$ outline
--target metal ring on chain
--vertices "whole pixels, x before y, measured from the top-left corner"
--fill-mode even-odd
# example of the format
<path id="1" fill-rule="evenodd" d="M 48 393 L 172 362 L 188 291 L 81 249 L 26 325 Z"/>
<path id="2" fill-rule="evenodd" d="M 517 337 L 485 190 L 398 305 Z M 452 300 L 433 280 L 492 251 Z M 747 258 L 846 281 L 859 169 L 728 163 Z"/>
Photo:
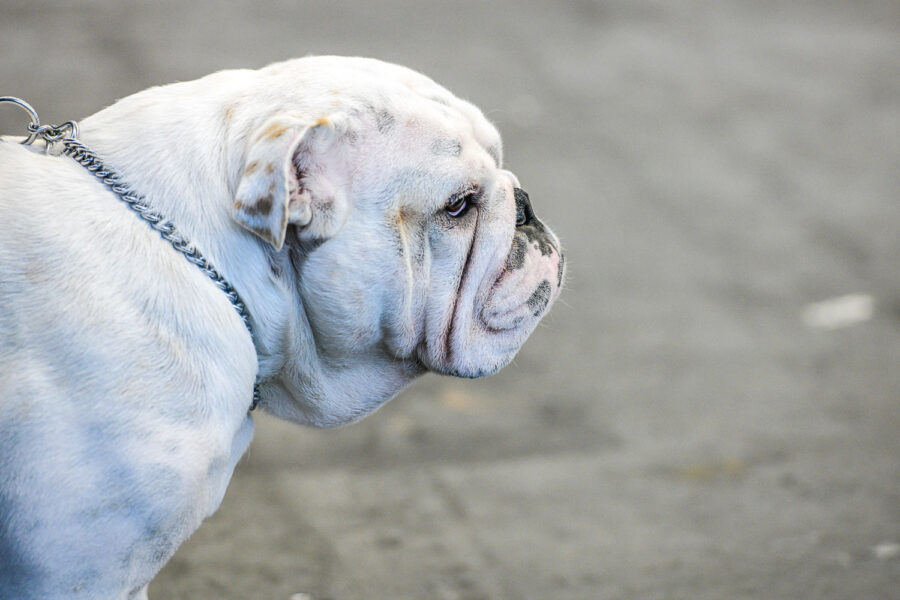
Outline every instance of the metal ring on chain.
<path id="1" fill-rule="evenodd" d="M 41 127 L 38 115 L 34 109 L 25 101 L 16 97 L 4 96 L 0 98 L 0 103 L 11 103 L 16 105 L 28 112 L 32 122 L 26 127 L 30 133 L 30 136 L 20 143 L 24 145 L 30 145 L 38 137 L 39 133 L 36 131 L 32 130 L 32 127 L 37 128 Z"/>
<path id="2" fill-rule="evenodd" d="M 26 127 L 30 135 L 21 143 L 28 146 L 40 136 L 48 145 L 57 142 L 62 142 L 64 148 L 62 153 L 70 157 L 83 166 L 104 184 L 126 204 L 130 209 L 155 230 L 177 251 L 209 277 L 217 287 L 223 291 L 234 307 L 252 339 L 253 333 L 247 309 L 236 290 L 224 279 L 192 243 L 178 233 L 174 224 L 168 221 L 161 215 L 152 210 L 143 197 L 130 191 L 128 185 L 121 181 L 118 174 L 104 166 L 98 156 L 76 139 L 78 135 L 78 127 L 75 121 L 67 121 L 59 125 L 41 125 L 36 111 L 25 101 L 15 97 L 3 96 L 0 101 L 14 104 L 24 109 L 31 116 L 31 123 Z M 255 410 L 260 400 L 259 381 L 254 384 L 252 400 L 249 411 Z"/>
<path id="3" fill-rule="evenodd" d="M 48 125 L 40 126 L 34 123 L 30 124 L 27 128 L 30 133 L 34 136 L 40 136 L 49 144 L 68 138 L 76 138 L 78 134 L 77 124 L 73 121 L 68 121 L 58 125 Z"/>

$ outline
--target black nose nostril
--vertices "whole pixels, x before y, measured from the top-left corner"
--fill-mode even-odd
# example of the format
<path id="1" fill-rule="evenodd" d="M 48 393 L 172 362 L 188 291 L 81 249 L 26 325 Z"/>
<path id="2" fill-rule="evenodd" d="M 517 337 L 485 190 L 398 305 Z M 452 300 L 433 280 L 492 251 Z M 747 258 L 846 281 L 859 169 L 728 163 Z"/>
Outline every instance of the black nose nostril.
<path id="1" fill-rule="evenodd" d="M 517 204 L 516 211 L 516 227 L 525 225 L 526 219 L 524 212 L 520 209 Z"/>
<path id="2" fill-rule="evenodd" d="M 514 196 L 516 207 L 516 226 L 523 226 L 532 222 L 535 217 L 531 207 L 528 194 L 520 188 L 514 188 Z"/>

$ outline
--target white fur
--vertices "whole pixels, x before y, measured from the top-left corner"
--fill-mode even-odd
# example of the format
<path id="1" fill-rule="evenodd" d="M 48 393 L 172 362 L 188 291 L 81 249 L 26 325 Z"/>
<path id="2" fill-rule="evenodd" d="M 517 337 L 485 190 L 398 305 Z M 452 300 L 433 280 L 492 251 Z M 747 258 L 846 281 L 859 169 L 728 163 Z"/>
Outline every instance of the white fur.
<path id="1" fill-rule="evenodd" d="M 81 122 L 81 139 L 192 240 L 240 293 L 251 313 L 255 335 L 252 341 L 229 302 L 217 288 L 72 159 L 0 141 L 0 598 L 137 598 L 175 549 L 217 508 L 236 463 L 251 441 L 252 421 L 246 414 L 255 377 L 262 381 L 262 408 L 281 417 L 317 426 L 346 424 L 376 409 L 426 369 L 470 377 L 494 372 L 510 360 L 558 293 L 562 270 L 558 241 L 548 232 L 555 254 L 528 247 L 523 268 L 505 269 L 516 229 L 512 190 L 519 182 L 500 166 L 500 137 L 477 109 L 416 72 L 373 60 L 321 57 L 284 62 L 256 71 L 223 71 L 196 81 L 149 89 L 124 99 Z M 478 206 L 456 220 L 442 209 L 451 195 L 475 184 L 481 189 Z M 539 281 L 552 280 L 552 297 L 535 313 L 528 301 Z"/>

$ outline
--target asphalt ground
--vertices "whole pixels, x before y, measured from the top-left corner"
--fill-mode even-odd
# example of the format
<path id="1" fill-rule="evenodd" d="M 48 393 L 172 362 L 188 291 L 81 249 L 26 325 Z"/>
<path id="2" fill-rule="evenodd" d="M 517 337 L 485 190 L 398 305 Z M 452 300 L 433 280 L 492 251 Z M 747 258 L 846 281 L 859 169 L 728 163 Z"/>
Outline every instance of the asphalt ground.
<path id="1" fill-rule="evenodd" d="M 344 429 L 316 432 L 260 416 L 255 441 L 236 473 L 221 509 L 183 546 L 149 589 L 151 598 L 370 599 L 900 599 L 900 50 L 900 4 L 885 2 L 512 2 L 160 2 L 0 0 L 0 92 L 29 99 L 47 123 L 80 118 L 145 87 L 312 53 L 374 56 L 416 68 L 481 106 L 504 133 L 506 164 L 519 175 L 541 217 L 553 225 L 569 251 L 569 289 L 511 366 L 496 376 L 474 382 L 427 376 L 372 417 Z M 0 109 L 0 132 L 20 132 L 22 115 Z"/>

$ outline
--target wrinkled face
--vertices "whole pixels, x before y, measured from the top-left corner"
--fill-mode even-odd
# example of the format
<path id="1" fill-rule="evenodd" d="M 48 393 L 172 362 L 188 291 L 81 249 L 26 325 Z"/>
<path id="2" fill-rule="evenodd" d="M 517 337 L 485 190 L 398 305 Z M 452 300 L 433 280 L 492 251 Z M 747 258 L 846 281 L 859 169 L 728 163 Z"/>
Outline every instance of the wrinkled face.
<path id="1" fill-rule="evenodd" d="M 389 363 L 401 364 L 406 375 L 428 370 L 467 378 L 492 374 L 509 362 L 560 293 L 565 263 L 558 238 L 537 218 L 515 175 L 502 168 L 500 135 L 475 107 L 458 99 L 423 76 L 391 65 L 392 71 L 380 73 L 375 91 L 370 80 L 359 90 L 348 84 L 332 90 L 340 117 L 332 111 L 297 144 L 288 169 L 291 224 L 284 239 L 297 273 L 298 292 L 321 359 L 335 369 L 370 364 L 375 387 L 380 377 L 393 377 Z M 387 398 L 355 410 L 353 419 Z"/>
<path id="2" fill-rule="evenodd" d="M 380 339 L 397 359 L 417 359 L 431 371 L 472 378 L 493 373 L 510 361 L 559 293 L 565 264 L 558 239 L 535 215 L 515 176 L 499 166 L 500 136 L 478 113 L 465 114 L 434 100 L 417 97 L 402 107 L 379 107 L 364 121 L 347 153 L 347 162 L 355 166 L 346 185 L 353 207 L 340 233 L 309 255 L 300 282 L 305 305 L 323 331 L 349 326 L 351 335 L 340 335 L 333 351 L 346 354 Z M 320 299 L 331 297 L 335 284 L 344 292 L 341 304 L 323 306 Z"/>

